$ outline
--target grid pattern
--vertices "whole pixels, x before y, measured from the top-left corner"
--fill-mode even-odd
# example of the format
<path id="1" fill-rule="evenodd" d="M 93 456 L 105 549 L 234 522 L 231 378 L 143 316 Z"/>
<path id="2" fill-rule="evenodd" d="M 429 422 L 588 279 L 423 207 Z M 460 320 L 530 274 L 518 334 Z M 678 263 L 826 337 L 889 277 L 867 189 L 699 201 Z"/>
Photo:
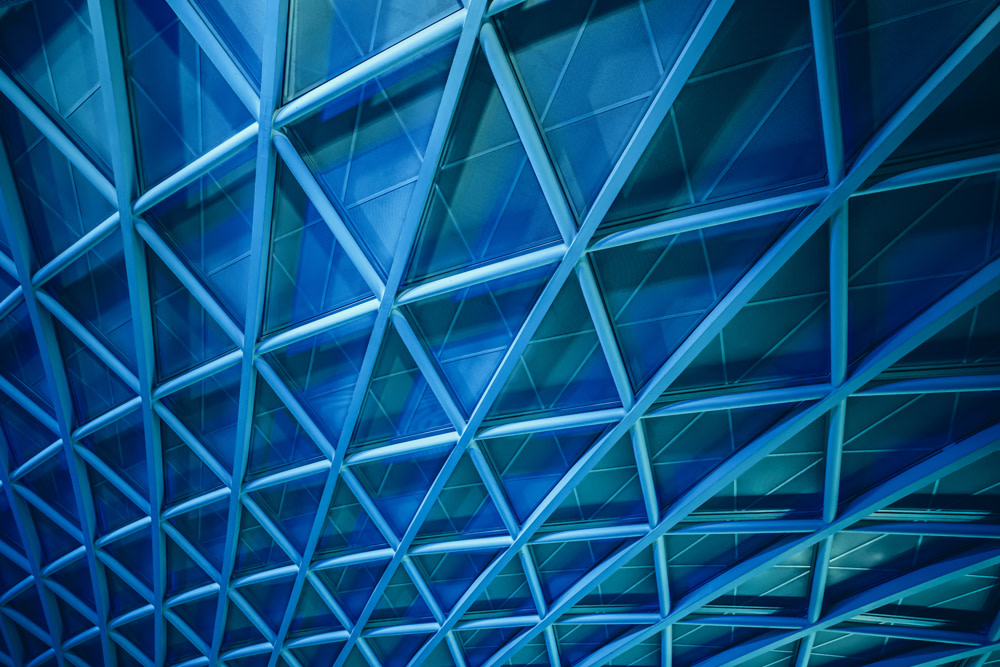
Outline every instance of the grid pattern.
<path id="1" fill-rule="evenodd" d="M 8 665 L 469 665 L 962 665 L 1000 664 L 1000 95 L 1000 10 L 994 1 L 899 3 L 844 1 L 495 0 L 331 3 L 326 0 L 38 0 L 0 10 L 0 663 Z"/>

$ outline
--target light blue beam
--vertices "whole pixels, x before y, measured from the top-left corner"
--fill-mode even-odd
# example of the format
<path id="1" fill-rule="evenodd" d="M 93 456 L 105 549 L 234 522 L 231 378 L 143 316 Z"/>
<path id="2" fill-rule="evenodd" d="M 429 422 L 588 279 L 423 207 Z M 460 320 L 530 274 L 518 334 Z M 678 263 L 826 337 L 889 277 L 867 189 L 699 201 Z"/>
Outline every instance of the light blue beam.
<path id="1" fill-rule="evenodd" d="M 276 164 L 276 155 L 272 143 L 274 113 L 280 103 L 289 6 L 289 0 L 266 0 L 263 7 L 264 19 L 261 96 L 258 101 L 258 130 L 256 147 L 254 193 L 245 319 L 237 343 L 241 350 L 241 370 L 231 486 L 220 576 L 220 593 L 218 597 L 211 642 L 210 663 L 215 664 L 220 658 L 231 597 L 271 643 L 275 637 L 273 631 L 254 610 L 239 602 L 243 599 L 232 588 L 243 508 L 250 503 L 243 490 L 253 432 L 258 376 L 254 362 L 256 346 L 262 329 L 268 265 L 270 256 Z M 296 562 L 301 563 L 295 550 L 284 536 L 280 535 L 278 543 Z M 184 12 L 195 13 L 186 0 L 170 0 L 171 6 Z M 272 528 L 270 519 L 259 511 L 255 518 Z M 224 59 L 235 69 L 235 64 L 227 52 Z M 241 78 L 234 78 L 231 83 L 246 82 Z"/>
<path id="2" fill-rule="evenodd" d="M 103 648 L 109 648 L 106 622 L 108 601 L 103 569 L 97 563 L 93 541 L 95 534 L 95 518 L 86 468 L 74 454 L 71 439 L 73 412 L 69 389 L 55 330 L 49 315 L 36 301 L 30 278 L 37 263 L 33 250 L 28 224 L 23 211 L 6 147 L 0 138 L 0 220 L 11 250 L 47 381 L 55 404 L 55 420 L 66 461 L 73 492 L 83 530 L 71 524 L 70 534 L 83 538 L 92 587 L 94 592 Z M 57 650 L 63 641 L 61 622 L 53 605 L 49 605 L 50 638 L 52 647 Z M 61 651 L 56 650 L 56 656 L 61 667 L 63 663 Z M 22 488 L 20 495 L 28 499 Z M 68 523 L 60 513 L 59 518 Z"/>
<path id="3" fill-rule="evenodd" d="M 202 51 L 206 55 L 253 117 L 265 122 L 270 111 L 267 105 L 267 80 L 263 81 L 262 86 L 264 90 L 263 99 L 257 93 L 248 77 L 236 63 L 235 58 L 229 53 L 224 44 L 189 0 L 166 0 L 170 7 L 188 32 L 194 39 Z M 275 25 L 264 21 L 265 30 L 272 29 Z M 270 53 L 265 50 L 266 58 L 270 58 Z"/>
<path id="4" fill-rule="evenodd" d="M 563 258 L 532 308 L 477 405 L 455 450 L 460 453 L 467 447 L 516 365 L 559 291 L 573 272 L 577 263 L 583 256 L 594 234 L 661 123 L 733 4 L 730 0 L 716 0 L 709 5 L 670 71 L 666 75 L 635 131 L 604 184 Z M 528 520 L 514 543 L 481 574 L 458 602 L 439 632 L 432 636 L 410 660 L 410 667 L 420 664 L 504 566 L 511 560 L 541 523 L 537 510 Z M 547 497 L 545 502 L 552 501 L 549 512 L 555 509 L 570 489 L 557 487 L 558 501 Z M 633 420 L 625 429 L 631 426 L 642 412 L 636 412 Z M 419 510 L 413 524 L 422 520 Z M 615 443 L 622 433 L 611 440 L 608 447 Z M 428 497 L 437 493 L 433 485 Z"/>
<path id="5" fill-rule="evenodd" d="M 424 155 L 423 161 L 402 228 L 382 299 L 379 304 L 374 328 L 365 353 L 332 464 L 331 474 L 324 486 L 316 516 L 310 531 L 303 557 L 305 563 L 311 563 L 331 502 L 339 471 L 361 410 L 384 334 L 390 323 L 390 315 L 403 278 L 411 249 L 437 169 L 469 66 L 477 34 L 485 12 L 485 0 L 475 0 L 468 11 L 463 11 L 461 34 Z M 335 663 L 335 667 L 340 667 L 357 641 L 366 622 L 404 553 L 397 552 L 398 560 L 394 560 L 380 581 Z M 293 584 L 292 592 L 269 661 L 269 667 L 274 667 L 291 623 L 308 567 L 303 567 Z M 351 87 L 368 80 L 387 70 L 388 63 L 376 64 L 373 69 L 365 71 L 361 78 L 344 79 L 336 85 L 343 85 L 346 80 Z"/>
<path id="6" fill-rule="evenodd" d="M 689 337 L 655 374 L 626 418 L 599 440 L 545 499 L 526 524 L 527 531 L 542 521 L 606 451 L 655 400 L 728 321 L 777 270 L 848 198 L 959 83 L 992 52 L 1000 38 L 1000 9 L 996 9 L 899 109 L 863 149 L 850 172 L 820 205 L 779 239 L 706 317 Z M 502 647 L 485 664 L 489 667 L 505 660 L 624 562 L 636 554 L 659 534 L 663 534 L 678 520 L 792 435 L 872 378 L 869 369 L 889 367 L 886 359 L 895 360 L 943 326 L 938 311 L 946 322 L 995 291 L 1000 263 L 990 264 L 902 329 L 865 362 L 864 369 L 818 404 L 799 412 L 785 423 L 789 428 L 773 430 L 760 448 L 749 446 L 739 451 L 702 483 L 697 485 L 676 504 L 647 539 L 636 542 L 605 561 L 566 593 L 560 604 L 554 605 L 547 619 Z M 478 593 L 475 583 L 468 593 Z"/>
<path id="7" fill-rule="evenodd" d="M 163 619 L 162 608 L 166 587 L 166 566 L 165 543 L 160 527 L 160 513 L 163 500 L 163 472 L 159 422 L 154 411 L 151 392 L 155 374 L 155 367 L 149 282 L 145 251 L 137 235 L 131 213 L 133 199 L 138 191 L 133 148 L 135 143 L 129 110 L 128 88 L 116 5 L 112 0 L 90 0 L 88 4 L 95 35 L 96 57 L 103 92 L 109 137 L 116 188 L 116 201 L 129 289 L 129 302 L 138 368 L 137 386 L 131 385 L 139 395 L 146 455 L 146 470 L 149 493 L 146 510 L 152 523 L 151 537 L 153 582 L 152 603 L 156 612 L 153 619 L 154 639 L 151 649 L 154 664 L 163 664 L 166 654 L 166 636 Z M 108 350 L 97 354 L 114 370 L 117 366 L 111 360 L 114 356 Z"/>

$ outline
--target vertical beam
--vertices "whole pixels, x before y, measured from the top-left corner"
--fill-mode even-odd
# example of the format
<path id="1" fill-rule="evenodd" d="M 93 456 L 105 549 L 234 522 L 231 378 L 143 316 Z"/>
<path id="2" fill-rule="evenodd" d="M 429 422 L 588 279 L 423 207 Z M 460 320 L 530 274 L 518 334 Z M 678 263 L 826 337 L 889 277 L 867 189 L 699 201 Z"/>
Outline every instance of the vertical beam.
<path id="1" fill-rule="evenodd" d="M 408 264 L 410 252 L 444 151 L 447 136 L 471 60 L 476 38 L 485 13 L 486 0 L 474 0 L 469 9 L 461 12 L 462 26 L 459 41 L 425 153 L 424 158 L 399 239 L 397 248 L 376 316 L 376 320 L 361 366 L 332 463 L 331 474 L 324 486 L 316 516 L 302 557 L 305 564 L 297 576 L 269 661 L 269 667 L 274 667 L 291 623 L 308 567 L 312 560 L 333 496 L 335 485 L 366 394 L 383 337 L 390 323 L 390 315 Z M 341 666 L 360 637 L 363 628 L 394 571 L 391 565 L 378 584 L 335 663 L 335 667 Z M 341 93 L 352 88 L 357 83 L 369 80 L 389 70 L 396 60 L 376 64 L 373 58 L 364 64 L 364 71 L 352 73 L 352 78 L 337 83 L 345 88 L 334 88 Z M 281 124 L 308 112 L 309 105 L 300 105 L 292 108 L 286 107 L 276 116 Z M 397 551 L 397 565 L 403 554 Z M 437 32 L 431 41 L 440 39 Z"/>
<path id="2" fill-rule="evenodd" d="M 34 524 L 26 510 L 25 502 L 14 490 L 10 479 L 9 460 L 10 447 L 3 429 L 0 429 L 0 485 L 8 500 L 21 543 L 24 547 L 29 573 L 34 583 L 52 642 L 52 647 L 57 650 L 57 659 L 61 657 L 60 644 L 63 638 L 62 624 L 56 603 L 50 592 L 43 584 L 41 573 L 41 550 Z M 24 656 L 12 655 L 16 663 L 21 664 Z M 20 649 L 8 640 L 8 646 L 13 652 Z"/>
<path id="3" fill-rule="evenodd" d="M 288 0 L 266 0 L 264 4 L 264 23 L 265 29 L 262 64 L 262 92 L 259 102 L 259 111 L 251 244 L 250 250 L 247 306 L 240 345 L 242 352 L 234 460 L 220 582 L 221 587 L 217 605 L 209 659 L 212 665 L 219 661 L 228 611 L 243 508 L 243 489 L 252 437 L 258 374 L 254 364 L 255 350 L 263 324 L 264 299 L 271 242 L 273 201 L 275 185 L 276 154 L 272 144 L 275 112 L 280 102 L 289 6 Z M 303 563 L 299 571 L 307 569 Z"/>
<path id="4" fill-rule="evenodd" d="M 116 204 L 121 232 L 127 277 L 129 282 L 129 301 L 138 367 L 138 387 L 145 445 L 149 516 L 151 520 L 153 582 L 154 640 L 151 650 L 154 665 L 164 664 L 166 653 L 166 636 L 162 611 L 166 587 L 166 567 L 165 542 L 160 526 L 160 516 L 163 500 L 163 474 L 159 422 L 153 408 L 152 387 L 155 377 L 155 367 L 149 282 L 144 248 L 138 237 L 131 212 L 133 199 L 139 194 L 133 149 L 135 145 L 131 120 L 124 54 L 116 6 L 113 0 L 88 0 L 94 33 L 97 62 L 105 103 L 115 181 Z"/>
<path id="5" fill-rule="evenodd" d="M 28 226 L 16 186 L 16 182 L 4 142 L 0 138 L 0 218 L 10 246 L 47 380 L 54 399 L 57 426 L 81 523 L 86 556 L 95 597 L 98 622 L 105 655 L 110 647 L 107 630 L 108 601 L 103 569 L 96 559 L 94 544 L 96 525 L 86 468 L 73 451 L 71 436 L 74 416 L 69 388 L 55 331 L 49 313 L 38 305 L 30 280 L 33 271 L 37 266 Z M 61 623 L 49 604 L 50 637 L 58 659 L 62 665 L 61 643 L 63 639 Z"/>

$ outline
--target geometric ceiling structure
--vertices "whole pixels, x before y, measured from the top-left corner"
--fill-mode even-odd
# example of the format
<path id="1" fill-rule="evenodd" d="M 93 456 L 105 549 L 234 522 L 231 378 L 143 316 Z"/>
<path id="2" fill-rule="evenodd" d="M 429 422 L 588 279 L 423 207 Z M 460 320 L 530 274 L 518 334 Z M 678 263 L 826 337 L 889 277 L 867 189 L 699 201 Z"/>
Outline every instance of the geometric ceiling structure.
<path id="1" fill-rule="evenodd" d="M 1000 664 L 1000 1 L 840 0 L 6 0 L 0 9 L 0 665 L 17 666 L 446 667 L 551 666 L 974 667 Z"/>

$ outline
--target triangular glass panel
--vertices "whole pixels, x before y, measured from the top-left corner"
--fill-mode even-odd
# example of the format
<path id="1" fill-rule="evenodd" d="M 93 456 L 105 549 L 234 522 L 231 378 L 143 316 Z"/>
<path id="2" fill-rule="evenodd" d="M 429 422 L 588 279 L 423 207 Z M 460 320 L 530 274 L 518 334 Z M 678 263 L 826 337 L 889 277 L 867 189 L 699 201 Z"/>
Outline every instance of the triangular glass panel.
<path id="1" fill-rule="evenodd" d="M 354 436 L 355 448 L 367 444 L 407 438 L 447 429 L 451 423 L 395 328 L 391 326 L 384 336 Z"/>
<path id="2" fill-rule="evenodd" d="M 756 627 L 739 627 L 720 625 L 696 625 L 698 619 L 693 617 L 691 625 L 676 626 L 673 631 L 672 651 L 674 664 L 678 667 L 691 667 L 698 662 L 720 653 L 756 638 L 769 630 Z"/>
<path id="3" fill-rule="evenodd" d="M 470 66 L 442 165 L 434 183 L 409 266 L 407 281 L 412 282 L 470 267 L 560 241 L 560 235 L 485 57 L 478 49 Z"/>
<path id="4" fill-rule="evenodd" d="M 620 402 L 611 373 L 578 282 L 571 278 L 559 292 L 490 411 L 490 418 L 500 418 L 551 411 L 618 406 Z"/>
<path id="5" fill-rule="evenodd" d="M 94 626 L 91 620 L 85 617 L 71 605 L 58 596 L 53 596 L 49 599 L 54 599 L 58 610 L 59 618 L 62 624 L 64 636 L 73 637 L 84 631 L 89 629 Z M 44 620 L 40 627 L 46 627 Z"/>
<path id="6" fill-rule="evenodd" d="M 0 374 L 47 412 L 53 412 L 53 404 L 42 358 L 39 352 L 26 304 L 22 303 L 0 321 L 0 348 L 6 351 L 0 358 Z"/>
<path id="7" fill-rule="evenodd" d="M 229 506 L 229 498 L 224 498 L 169 519 L 170 524 L 175 528 L 218 570 L 222 571 L 222 565 Z"/>
<path id="8" fill-rule="evenodd" d="M 162 538 L 165 544 L 166 564 L 166 598 L 171 597 L 180 593 L 212 583 L 212 579 L 184 550 L 181 546 L 167 535 Z"/>
<path id="9" fill-rule="evenodd" d="M 120 232 L 117 231 L 61 270 L 46 283 L 44 289 L 131 369 L 136 370 L 135 336 L 131 313 L 126 265 Z"/>
<path id="10" fill-rule="evenodd" d="M 280 627 L 289 598 L 292 590 L 293 578 L 286 577 L 279 579 L 273 579 L 240 587 L 240 592 L 273 632 L 277 633 Z"/>
<path id="11" fill-rule="evenodd" d="M 661 663 L 661 649 L 662 643 L 661 636 L 658 634 L 649 639 L 643 640 L 618 656 L 610 660 L 607 664 L 616 667 L 660 667 Z"/>
<path id="12" fill-rule="evenodd" d="M 191 448 L 168 426 L 160 421 L 161 447 L 163 463 L 164 503 L 167 507 L 172 506 L 222 487 L 223 483 Z"/>
<path id="13" fill-rule="evenodd" d="M 542 530 L 556 530 L 570 526 L 595 525 L 620 525 L 624 523 L 644 523 L 647 518 L 644 498 L 630 435 L 625 435 L 611 447 L 595 466 L 575 487 L 547 519 Z"/>
<path id="14" fill-rule="evenodd" d="M 350 553 L 362 552 L 389 547 L 384 537 L 361 506 L 346 483 L 338 480 L 334 492 L 324 526 L 316 548 L 316 555 L 323 558 Z"/>
<path id="15" fill-rule="evenodd" d="M 97 521 L 97 531 L 99 535 L 105 535 L 134 521 L 144 518 L 146 514 L 126 495 L 110 481 L 102 476 L 98 472 L 91 470 L 89 476 L 91 490 Z"/>
<path id="16" fill-rule="evenodd" d="M 341 567 L 337 567 L 314 570 L 322 583 L 348 616 L 352 622 L 357 622 L 372 594 L 386 567 L 387 561 L 376 561 Z"/>
<path id="17" fill-rule="evenodd" d="M 236 602 L 231 600 L 228 608 L 222 642 L 222 652 L 262 642 L 266 640 L 258 629 L 254 625 Z"/>
<path id="18" fill-rule="evenodd" d="M 259 89 L 262 73 L 262 52 L 264 44 L 265 16 L 263 12 L 253 10 L 238 0 L 197 0 L 196 4 L 213 28 L 215 33 L 225 45 L 243 71 L 250 79 L 252 84 Z"/>
<path id="19" fill-rule="evenodd" d="M 859 494 L 955 441 L 1000 421 L 1000 392 L 964 392 L 955 394 L 943 393 L 938 394 L 859 397 L 849 399 L 846 412 L 840 488 L 840 500 L 842 507 Z"/>
<path id="20" fill-rule="evenodd" d="M 473 614 L 483 613 L 493 615 L 500 613 L 507 615 L 533 614 L 537 612 L 520 558 L 513 558 L 496 576 L 469 608 L 468 613 Z"/>
<path id="21" fill-rule="evenodd" d="M 106 572 L 106 579 L 108 591 L 109 608 L 114 616 L 118 616 L 146 605 L 147 601 L 136 591 L 109 568 Z M 89 580 L 89 574 L 86 574 Z"/>
<path id="22" fill-rule="evenodd" d="M 11 590 L 13 586 L 23 580 L 28 575 L 27 571 L 0 553 L 0 586 L 5 590 Z M 10 542 L 17 537 L 5 534 L 4 537 L 5 542 Z"/>
<path id="23" fill-rule="evenodd" d="M 809 605 L 812 569 L 816 558 L 817 547 L 810 547 L 799 551 L 783 561 L 760 571 L 749 579 L 733 589 L 714 599 L 702 608 L 707 613 L 728 613 L 735 609 L 740 609 L 742 613 L 766 614 L 790 616 L 805 616 Z"/>
<path id="24" fill-rule="evenodd" d="M 628 626 L 616 625 L 567 624 L 554 626 L 559 655 L 564 664 L 574 664 L 593 654 L 596 650 L 620 637 L 634 628 Z"/>
<path id="25" fill-rule="evenodd" d="M 919 11 L 908 5 L 891 5 L 868 1 L 836 6 L 834 17 L 839 82 L 841 90 L 851 90 L 852 94 L 841 99 L 845 152 L 849 156 L 855 154 L 870 137 L 926 79 L 972 30 L 978 26 L 991 6 L 989 2 L 980 0 L 959 5 L 929 5 Z M 864 82 L 880 81 L 877 91 Z"/>
<path id="26" fill-rule="evenodd" d="M 37 587 L 33 586 L 28 586 L 19 593 L 5 602 L 5 606 L 9 606 L 10 609 L 19 613 L 40 628 L 46 628 L 47 624 L 38 591 Z"/>
<path id="27" fill-rule="evenodd" d="M 106 412 L 131 398 L 135 394 L 130 387 L 88 348 L 58 322 L 53 323 L 56 332 L 76 417 L 76 423 L 83 424 Z"/>
<path id="28" fill-rule="evenodd" d="M 297 342 L 267 356 L 310 415 L 331 441 L 338 443 L 348 408 L 351 401 L 374 322 L 374 315 L 354 320 L 311 338 Z"/>
<path id="29" fill-rule="evenodd" d="M 290 7 L 288 47 L 284 96 L 286 101 L 345 71 L 371 54 L 376 53 L 458 10 L 461 6 L 454 0 L 435 0 L 418 6 L 399 0 L 390 0 L 380 4 L 365 3 L 332 6 L 320 0 L 294 0 Z M 325 53 L 322 59 L 316 59 L 315 53 Z"/>
<path id="30" fill-rule="evenodd" d="M 232 471 L 237 429 L 236 422 L 238 413 L 241 370 L 237 364 L 165 397 L 164 402 L 175 416 L 185 425 L 224 469 Z"/>
<path id="31" fill-rule="evenodd" d="M 717 378 L 712 377 L 721 371 L 723 382 L 728 385 L 770 382 L 818 382 L 827 380 L 829 373 L 829 331 L 828 234 L 825 227 L 812 236 L 805 244 L 728 323 L 703 353 L 693 360 L 671 386 L 671 390 L 691 389 Z M 717 358 L 716 350 L 721 350 L 721 359 Z"/>
<path id="32" fill-rule="evenodd" d="M 246 316 L 249 275 L 252 216 L 255 175 L 255 146 L 250 146 L 227 161 L 173 194 L 148 212 L 146 216 L 175 253 L 200 280 L 235 321 L 242 322 Z"/>
<path id="33" fill-rule="evenodd" d="M 625 543 L 620 540 L 583 540 L 581 541 L 570 541 L 551 544 L 547 543 L 531 545 L 530 549 L 545 598 L 550 604 L 554 602 L 568 589 L 576 583 L 596 565 L 615 552 Z M 655 595 L 655 586 L 651 592 Z"/>
<path id="34" fill-rule="evenodd" d="M 871 519 L 894 520 L 904 516 L 913 516 L 967 523 L 974 525 L 978 522 L 987 524 L 1000 522 L 1000 487 L 997 483 L 996 470 L 1000 470 L 1000 452 L 996 452 L 939 479 L 872 515 Z"/>
<path id="35" fill-rule="evenodd" d="M 670 69 L 702 13 L 703 2 L 680 4 L 654 0 L 641 6 L 616 0 L 603 0 L 588 5 L 565 0 L 551 4 L 521 5 L 503 13 L 499 22 L 515 70 L 520 74 L 524 91 L 534 111 L 561 175 L 572 206 L 581 217 L 593 202 L 666 71 Z"/>
<path id="36" fill-rule="evenodd" d="M 154 633 L 154 623 L 153 612 L 142 616 L 137 620 L 117 626 L 115 630 L 128 640 L 133 646 L 144 654 L 149 658 L 148 654 L 153 652 L 153 648 L 155 644 Z"/>
<path id="37" fill-rule="evenodd" d="M 716 226 L 597 252 L 592 255 L 593 264 L 633 387 L 637 392 L 695 328 L 698 324 L 801 211 L 793 211 L 754 218 L 726 225 Z"/>
<path id="38" fill-rule="evenodd" d="M 322 472 L 311 476 L 268 487 L 248 494 L 272 520 L 277 527 L 300 554 L 304 552 L 319 505 L 328 473 Z"/>
<path id="39" fill-rule="evenodd" d="M 234 349 L 235 345 L 218 324 L 151 250 L 146 253 L 150 277 L 150 287 L 152 300 L 154 344 L 158 377 L 164 379 L 174 376 Z"/>
<path id="40" fill-rule="evenodd" d="M 60 130 L 71 137 L 105 173 L 109 173 L 111 160 L 106 131 L 102 123 L 105 109 L 89 15 L 84 2 L 66 2 L 43 10 L 32 4 L 15 7 L 5 14 L 0 35 L 0 66 L 42 108 L 44 113 L 57 122 Z"/>
<path id="41" fill-rule="evenodd" d="M 321 183 L 377 270 L 384 276 L 389 274 L 413 191 L 436 114 L 453 52 L 453 43 L 448 43 L 397 70 L 375 79 L 329 103 L 317 113 L 295 124 L 291 130 L 304 159 L 314 167 Z"/>
<path id="42" fill-rule="evenodd" d="M 29 122 L 4 99 L 0 104 L 0 116 L 3 120 L 2 131 L 27 225 L 27 231 L 39 263 L 43 265 L 62 252 L 114 212 L 114 207 L 69 161 L 50 140 L 35 136 L 35 130 L 24 131 Z M 26 141 L 29 133 L 32 137 L 31 144 Z"/>
<path id="43" fill-rule="evenodd" d="M 428 634 L 419 633 L 415 634 L 382 636 L 367 638 L 368 643 L 383 667 L 405 667 L 428 638 Z"/>
<path id="44" fill-rule="evenodd" d="M 214 592 L 210 595 L 183 604 L 170 607 L 172 611 L 199 636 L 205 644 L 210 645 L 213 640 L 213 636 L 218 602 L 218 594 Z M 235 605 L 229 605 L 229 613 L 233 612 Z"/>
<path id="45" fill-rule="evenodd" d="M 573 610 L 579 613 L 605 613 L 617 610 L 626 613 L 656 613 L 659 608 L 659 599 L 654 559 L 654 548 L 650 546 L 640 552 L 602 581 L 600 585 L 585 595 L 574 605 Z M 582 563 L 589 562 L 589 557 L 598 556 L 606 551 L 612 543 L 599 544 L 596 548 L 590 544 L 585 552 L 586 556 Z"/>
<path id="46" fill-rule="evenodd" d="M 536 666 L 541 667 L 552 664 L 548 652 L 543 635 L 540 634 L 530 640 L 509 659 L 503 664 L 513 667 L 519 667 Z"/>
<path id="47" fill-rule="evenodd" d="M 111 645 L 116 655 L 116 662 L 119 667 L 146 667 L 147 663 L 142 662 L 135 657 L 128 649 L 120 645 L 120 641 L 117 640 Z M 133 650 L 141 652 L 138 647 L 134 647 Z"/>
<path id="48" fill-rule="evenodd" d="M 373 295 L 355 265 L 284 162 L 279 158 L 276 167 L 270 262 L 265 303 L 264 333 L 271 333 L 349 306 Z"/>
<path id="49" fill-rule="evenodd" d="M 84 664 L 89 665 L 104 665 L 104 651 L 101 647 L 101 636 L 96 634 L 93 638 L 79 644 L 70 649 L 67 653 L 73 655 L 79 660 L 83 660 Z"/>
<path id="50" fill-rule="evenodd" d="M 342 629 L 341 624 L 323 599 L 316 591 L 311 582 L 307 579 L 303 584 L 297 605 L 288 631 L 290 637 L 295 637 L 330 632 Z"/>
<path id="51" fill-rule="evenodd" d="M 191 35 L 163 0 L 148 2 L 125 0 L 120 8 L 126 66 L 131 92 L 131 105 L 138 144 L 137 159 L 142 182 L 147 188 L 218 144 L 252 121 L 250 114 Z"/>
<path id="52" fill-rule="evenodd" d="M 792 519 L 807 519 L 818 518 L 822 512 L 827 441 L 827 419 L 819 418 L 751 467 L 687 518 L 692 521 L 742 520 L 787 518 Z"/>
<path id="53" fill-rule="evenodd" d="M 151 529 L 147 526 L 139 530 L 106 545 L 101 548 L 128 569 L 127 570 L 151 590 L 154 588 L 154 580 L 158 573 L 154 572 L 152 560 L 152 540 Z"/>
<path id="54" fill-rule="evenodd" d="M 425 519 L 416 538 L 417 542 L 507 534 L 504 523 L 479 474 L 468 455 L 463 455 L 442 489 Z"/>
<path id="55" fill-rule="evenodd" d="M 82 444 L 123 479 L 144 495 L 148 495 L 148 478 L 145 446 L 137 446 L 137 443 L 145 443 L 144 427 L 140 410 L 135 410 L 83 439 Z"/>
<path id="56" fill-rule="evenodd" d="M 250 480 L 280 471 L 300 466 L 323 459 L 323 455 L 288 410 L 265 379 L 261 378 L 256 385 L 253 425 L 250 441 L 250 448 L 246 478 Z"/>
<path id="57" fill-rule="evenodd" d="M 998 609 L 998 601 L 996 595 L 996 586 L 1000 579 L 1000 566 L 993 565 L 978 572 L 953 578 L 944 583 L 904 597 L 890 604 L 866 612 L 863 618 L 855 619 L 861 622 L 876 622 L 897 625 L 919 620 L 938 628 L 977 633 L 986 632 Z"/>
<path id="58" fill-rule="evenodd" d="M 50 649 L 48 645 L 29 631 L 24 629 L 18 623 L 12 623 L 10 626 L 13 632 L 17 637 L 22 649 L 24 664 L 29 664 L 47 650 Z"/>
<path id="59" fill-rule="evenodd" d="M 370 618 L 372 622 L 396 622 L 415 623 L 433 621 L 433 617 L 429 607 L 419 592 L 404 568 L 400 567 L 394 573 L 381 597 L 375 607 Z"/>
<path id="60" fill-rule="evenodd" d="M 995 294 L 984 301 L 943 329 L 892 366 L 882 377 L 891 380 L 896 372 L 904 373 L 908 371 L 928 371 L 949 368 L 963 374 L 993 370 L 1000 362 L 1000 294 Z"/>
<path id="61" fill-rule="evenodd" d="M 257 654 L 231 658 L 226 661 L 226 665 L 230 665 L 233 667 L 267 667 L 270 653 L 262 652 L 255 653 Z"/>
<path id="62" fill-rule="evenodd" d="M 80 516 L 70 472 L 64 452 L 60 451 L 32 469 L 17 481 L 33 492 L 45 502 L 73 524 L 78 525 Z"/>
<path id="63" fill-rule="evenodd" d="M 19 285 L 17 278 L 6 273 L 7 272 L 0 271 L 0 294 L 5 295 L 3 300 L 6 301 Z M 4 255 L 10 250 L 4 247 L 5 242 L 0 237 L 0 254 Z"/>
<path id="64" fill-rule="evenodd" d="M 371 501 L 386 520 L 397 537 L 401 537 L 406 531 L 450 451 L 450 446 L 441 446 L 411 454 L 362 463 L 352 467 Z"/>
<path id="65" fill-rule="evenodd" d="M 0 493 L 0 539 L 8 545 L 12 545 L 18 553 L 23 555 L 24 549 L 20 530 L 18 523 L 15 509 L 11 504 L 6 493 Z M 0 456 L 4 456 L 6 452 L 0 452 Z"/>
<path id="66" fill-rule="evenodd" d="M 411 556 L 443 611 L 449 612 L 476 579 L 492 561 L 498 552 L 494 550 L 461 551 Z"/>
<path id="67" fill-rule="evenodd" d="M 33 416 L 4 394 L 0 394 L 0 427 L 6 440 L 10 452 L 9 469 L 14 469 L 57 440 L 58 436 L 44 426 Z"/>
<path id="68" fill-rule="evenodd" d="M 302 665 L 309 665 L 334 664 L 337 660 L 344 646 L 344 642 L 334 642 L 332 643 L 320 643 L 297 647 L 292 649 L 292 652 Z"/>
<path id="69" fill-rule="evenodd" d="M 95 602 L 88 564 L 81 550 L 80 557 L 46 576 L 63 587 L 93 609 Z"/>
<path id="70" fill-rule="evenodd" d="M 514 626 L 505 628 L 493 629 L 482 629 L 467 631 L 459 631 L 455 634 L 462 649 L 462 653 L 469 667 L 481 667 L 492 655 L 520 632 L 523 631 L 521 627 Z"/>
<path id="71" fill-rule="evenodd" d="M 166 660 L 167 664 L 178 664 L 201 656 L 201 652 L 188 640 L 186 636 L 171 623 L 165 623 Z"/>
<path id="72" fill-rule="evenodd" d="M 720 574 L 730 569 L 751 556 L 778 543 L 784 535 L 760 533 L 739 533 L 735 534 L 712 534 L 700 535 L 684 534 L 668 535 L 665 539 L 668 564 L 668 576 L 671 599 L 678 599 Z"/>
<path id="73" fill-rule="evenodd" d="M 577 428 L 482 440 L 480 445 L 494 472 L 504 489 L 518 522 L 524 522 L 537 506 L 569 469 L 596 440 L 604 429 L 600 427 Z"/>
<path id="74" fill-rule="evenodd" d="M 50 563 L 80 546 L 78 541 L 32 505 L 27 504 L 29 517 L 36 530 L 41 549 L 41 556 L 44 563 Z"/>
<path id="75" fill-rule="evenodd" d="M 991 221 L 997 220 L 996 179 L 994 174 L 880 193 L 851 200 L 849 208 L 848 292 L 849 358 L 854 363 L 901 326 L 936 301 L 991 259 L 1000 255 L 1000 243 L 991 237 Z"/>
<path id="76" fill-rule="evenodd" d="M 723 461 L 760 435 L 783 417 L 794 405 L 778 405 L 653 418 L 644 421 L 649 445 L 649 454 L 660 507 L 665 509 Z"/>
<path id="77" fill-rule="evenodd" d="M 992 90 L 988 83 L 1000 77 L 1000 52 L 995 51 L 958 86 L 904 142 L 880 168 L 871 180 L 877 181 L 899 172 L 954 160 L 970 158 L 993 153 L 1000 142 L 1000 128 L 995 114 L 990 113 Z"/>
<path id="78" fill-rule="evenodd" d="M 286 565 L 291 562 L 290 558 L 263 526 L 256 519 L 248 510 L 243 510 L 238 539 L 234 576 L 241 576 Z"/>
<path id="79" fill-rule="evenodd" d="M 420 334 L 430 354 L 466 414 L 472 413 L 553 270 L 551 265 L 494 280 L 410 305 L 404 309 L 410 321 Z"/>
<path id="80" fill-rule="evenodd" d="M 874 587 L 921 568 L 934 566 L 974 549 L 989 546 L 989 540 L 913 534 L 893 534 L 858 532 L 841 532 L 834 536 L 830 552 L 829 568 L 823 609 L 834 607 L 855 595 L 867 592 Z"/>

